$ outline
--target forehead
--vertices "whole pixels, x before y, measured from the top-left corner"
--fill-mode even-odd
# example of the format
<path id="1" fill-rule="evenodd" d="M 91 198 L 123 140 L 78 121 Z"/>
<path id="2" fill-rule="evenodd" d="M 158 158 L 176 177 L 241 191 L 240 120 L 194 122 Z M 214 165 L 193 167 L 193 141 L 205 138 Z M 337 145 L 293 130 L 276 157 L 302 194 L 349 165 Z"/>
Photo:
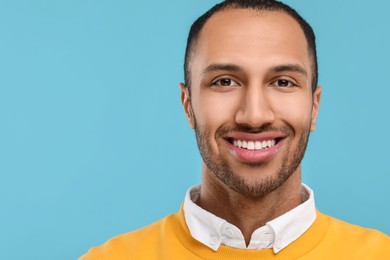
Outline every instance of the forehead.
<path id="1" fill-rule="evenodd" d="M 193 53 L 191 68 L 192 72 L 195 70 L 214 62 L 224 62 L 250 65 L 255 66 L 266 66 L 272 63 L 298 63 L 310 73 L 310 57 L 305 36 L 299 24 L 289 15 L 280 11 L 259 11 L 247 9 L 229 9 L 214 14 L 206 23 L 201 31 Z"/>

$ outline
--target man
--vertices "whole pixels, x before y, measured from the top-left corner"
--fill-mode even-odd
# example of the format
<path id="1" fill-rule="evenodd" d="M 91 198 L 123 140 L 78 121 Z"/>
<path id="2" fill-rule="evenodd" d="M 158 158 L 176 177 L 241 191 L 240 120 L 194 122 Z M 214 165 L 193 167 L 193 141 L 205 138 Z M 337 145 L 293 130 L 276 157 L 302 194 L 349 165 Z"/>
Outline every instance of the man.
<path id="1" fill-rule="evenodd" d="M 179 212 L 142 229 L 116 237 L 99 247 L 91 249 L 82 259 L 390 259 L 390 238 L 380 232 L 362 228 L 334 219 L 315 210 L 313 191 L 301 183 L 301 163 L 310 132 L 314 131 L 320 103 L 321 87 L 317 86 L 317 63 L 314 34 L 310 26 L 291 8 L 279 2 L 271 0 L 228 0 L 216 6 L 195 21 L 189 34 L 185 60 L 185 84 L 180 84 L 182 102 L 189 124 L 195 131 L 199 149 L 203 159 L 202 184 L 190 189 Z"/>

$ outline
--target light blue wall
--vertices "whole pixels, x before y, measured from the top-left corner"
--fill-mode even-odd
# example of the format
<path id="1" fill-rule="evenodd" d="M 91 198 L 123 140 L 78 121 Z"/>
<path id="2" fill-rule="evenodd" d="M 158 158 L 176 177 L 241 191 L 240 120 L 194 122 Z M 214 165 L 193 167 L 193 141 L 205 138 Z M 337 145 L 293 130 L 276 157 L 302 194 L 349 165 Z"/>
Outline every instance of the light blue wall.
<path id="1" fill-rule="evenodd" d="M 187 124 L 180 104 L 178 83 L 183 80 L 182 67 L 186 36 L 191 22 L 218 1 L 173 0 L 169 1 L 23 0 L 0 0 L 0 259 L 75 259 L 90 247 L 102 243 L 111 236 L 141 227 L 177 210 L 188 187 L 200 181 L 200 159 L 193 134 Z M 320 71 L 320 84 L 324 87 L 317 130 L 312 136 L 304 163 L 304 181 L 314 189 L 319 209 L 336 217 L 364 226 L 378 228 L 390 235 L 390 171 L 388 166 L 390 141 L 389 104 L 390 91 L 389 70 L 390 53 L 389 14 L 390 3 L 384 0 L 368 2 L 361 0 L 298 1 L 288 0 L 312 25 L 317 33 Z"/>

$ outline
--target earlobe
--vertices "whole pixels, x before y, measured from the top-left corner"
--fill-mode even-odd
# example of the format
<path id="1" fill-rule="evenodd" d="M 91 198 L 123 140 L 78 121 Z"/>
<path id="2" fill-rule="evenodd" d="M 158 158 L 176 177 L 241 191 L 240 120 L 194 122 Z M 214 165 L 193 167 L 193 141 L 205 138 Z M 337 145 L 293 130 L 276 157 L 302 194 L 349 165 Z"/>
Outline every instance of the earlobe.
<path id="1" fill-rule="evenodd" d="M 182 83 L 180 83 L 181 95 L 181 101 L 188 121 L 191 128 L 194 128 L 194 118 L 190 100 L 189 92 L 187 87 Z"/>
<path id="2" fill-rule="evenodd" d="M 313 105 L 312 109 L 311 122 L 310 131 L 313 132 L 315 131 L 316 126 L 316 122 L 318 115 L 320 102 L 322 90 L 323 89 L 319 86 L 317 86 L 313 94 Z"/>

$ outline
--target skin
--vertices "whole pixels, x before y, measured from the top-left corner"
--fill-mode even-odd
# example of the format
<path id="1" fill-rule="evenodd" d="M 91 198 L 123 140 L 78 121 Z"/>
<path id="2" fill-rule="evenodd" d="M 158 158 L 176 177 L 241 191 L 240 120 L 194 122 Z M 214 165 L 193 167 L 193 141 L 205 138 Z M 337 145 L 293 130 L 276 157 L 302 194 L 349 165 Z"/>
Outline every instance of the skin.
<path id="1" fill-rule="evenodd" d="M 301 162 L 310 131 L 314 131 L 320 102 L 321 88 L 317 87 L 313 94 L 311 87 L 311 59 L 308 52 L 306 39 L 300 26 L 293 18 L 282 12 L 259 12 L 241 9 L 228 9 L 213 15 L 205 25 L 201 32 L 190 63 L 191 79 L 191 94 L 184 84 L 180 84 L 182 103 L 190 126 L 195 129 L 198 143 L 203 159 L 201 193 L 196 203 L 203 208 L 237 226 L 241 231 L 248 246 L 253 231 L 302 203 L 301 196 Z M 237 156 L 230 142 L 232 137 L 246 138 L 247 134 L 258 138 L 268 136 L 279 136 L 277 149 L 271 154 L 259 159 L 251 160 Z"/>

